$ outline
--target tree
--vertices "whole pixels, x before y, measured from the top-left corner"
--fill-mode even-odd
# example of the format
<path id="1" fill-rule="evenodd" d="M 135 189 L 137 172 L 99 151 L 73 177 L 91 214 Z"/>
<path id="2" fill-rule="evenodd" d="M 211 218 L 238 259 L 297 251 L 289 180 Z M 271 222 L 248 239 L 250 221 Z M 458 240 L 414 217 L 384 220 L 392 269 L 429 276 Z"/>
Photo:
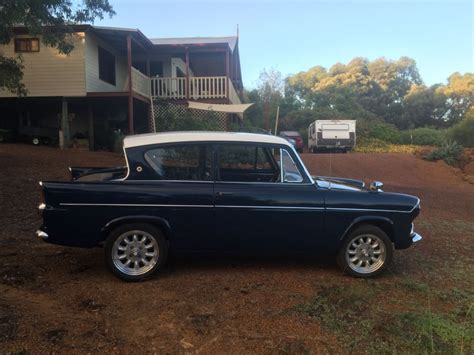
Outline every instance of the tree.
<path id="1" fill-rule="evenodd" d="M 278 106 L 283 97 L 284 87 L 284 83 L 280 72 L 272 68 L 273 69 L 268 70 L 264 69 L 260 74 L 259 79 L 257 85 L 257 91 L 263 106 L 264 129 L 268 131 L 270 130 L 270 117 L 274 117 Z"/>
<path id="2" fill-rule="evenodd" d="M 56 48 L 63 54 L 69 54 L 74 48 L 70 37 L 74 32 L 74 24 L 87 23 L 93 22 L 97 18 L 102 19 L 106 13 L 111 17 L 115 14 L 108 0 L 84 0 L 78 4 L 70 0 L 0 0 L 0 44 L 9 44 L 14 36 L 14 29 L 20 25 L 24 27 L 27 33 L 32 36 L 40 36 L 43 44 Z M 0 88 L 21 95 L 26 95 L 25 86 L 21 83 L 23 76 L 23 68 L 21 55 L 16 58 L 6 58 L 0 54 Z"/>
<path id="3" fill-rule="evenodd" d="M 444 95 L 446 99 L 445 102 L 445 112 L 442 118 L 445 122 L 449 122 L 451 125 L 460 122 L 474 104 L 474 73 L 466 73 L 462 75 L 456 72 L 451 75 L 448 79 L 448 84 L 445 86 L 440 86 L 437 91 L 439 95 Z"/>

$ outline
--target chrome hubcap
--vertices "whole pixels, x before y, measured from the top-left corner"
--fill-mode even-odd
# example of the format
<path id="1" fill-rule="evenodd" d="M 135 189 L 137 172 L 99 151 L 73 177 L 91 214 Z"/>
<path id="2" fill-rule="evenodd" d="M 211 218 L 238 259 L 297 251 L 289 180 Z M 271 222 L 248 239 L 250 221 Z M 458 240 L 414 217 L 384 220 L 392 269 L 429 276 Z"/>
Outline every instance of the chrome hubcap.
<path id="1" fill-rule="evenodd" d="M 379 237 L 369 234 L 360 235 L 351 240 L 347 247 L 345 255 L 348 266 L 355 271 L 362 274 L 366 274 L 374 272 L 381 268 L 384 265 L 386 257 L 386 252 L 384 243 Z"/>
<path id="2" fill-rule="evenodd" d="M 159 249 L 156 239 L 150 234 L 146 232 L 138 230 L 131 230 L 119 236 L 114 243 L 112 250 L 113 263 L 116 268 L 125 274 L 135 276 L 144 274 L 152 269 L 156 265 L 159 255 Z"/>

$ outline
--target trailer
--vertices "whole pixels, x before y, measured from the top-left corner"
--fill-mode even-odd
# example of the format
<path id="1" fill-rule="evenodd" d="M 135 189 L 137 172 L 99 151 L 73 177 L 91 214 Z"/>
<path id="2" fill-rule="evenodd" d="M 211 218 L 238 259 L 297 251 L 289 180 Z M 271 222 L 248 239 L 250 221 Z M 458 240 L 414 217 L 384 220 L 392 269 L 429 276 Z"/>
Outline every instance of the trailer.
<path id="1" fill-rule="evenodd" d="M 356 146 L 356 120 L 317 120 L 309 125 L 308 132 L 308 147 L 310 152 L 329 151 L 337 151 L 346 152 Z"/>

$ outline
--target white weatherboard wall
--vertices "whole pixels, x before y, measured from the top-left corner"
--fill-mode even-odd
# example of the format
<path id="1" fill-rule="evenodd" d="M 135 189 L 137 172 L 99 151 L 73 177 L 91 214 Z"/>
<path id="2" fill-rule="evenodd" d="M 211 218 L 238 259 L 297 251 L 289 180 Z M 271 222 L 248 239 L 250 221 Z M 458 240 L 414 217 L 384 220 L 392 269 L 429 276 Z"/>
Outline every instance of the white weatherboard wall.
<path id="1" fill-rule="evenodd" d="M 85 60 L 86 84 L 87 92 L 119 92 L 128 91 L 128 81 L 127 58 L 122 55 L 122 56 L 111 47 L 93 35 L 88 33 L 85 40 Z M 113 85 L 104 81 L 99 78 L 98 46 L 100 46 L 111 53 L 115 56 L 116 78 L 116 85 Z"/>
<path id="2" fill-rule="evenodd" d="M 24 71 L 23 82 L 27 88 L 29 97 L 56 96 L 86 96 L 85 56 L 85 33 L 76 33 L 72 38 L 75 48 L 69 55 L 60 54 L 57 49 L 49 47 L 40 42 L 40 52 L 21 53 L 23 59 Z M 7 45 L 0 46 L 0 54 L 7 57 L 16 57 L 20 53 L 15 53 L 14 48 L 14 39 Z M 16 95 L 6 91 L 0 91 L 0 97 L 14 97 Z M 29 38 L 29 36 L 19 36 L 14 38 Z"/>

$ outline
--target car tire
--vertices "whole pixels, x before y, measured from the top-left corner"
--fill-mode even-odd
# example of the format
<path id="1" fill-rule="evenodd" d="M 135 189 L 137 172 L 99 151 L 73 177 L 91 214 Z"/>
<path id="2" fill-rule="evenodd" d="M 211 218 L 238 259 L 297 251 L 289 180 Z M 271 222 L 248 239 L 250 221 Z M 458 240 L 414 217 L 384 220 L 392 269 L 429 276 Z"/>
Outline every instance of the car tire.
<path id="1" fill-rule="evenodd" d="M 31 141 L 32 144 L 35 145 L 40 145 L 41 141 L 40 138 L 36 137 L 33 137 Z"/>
<path id="2" fill-rule="evenodd" d="M 105 244 L 105 261 L 110 271 L 121 280 L 129 282 L 134 282 L 141 281 L 150 277 L 159 270 L 166 261 L 168 253 L 168 243 L 162 231 L 156 227 L 148 224 L 138 223 L 133 223 L 120 226 L 110 232 Z"/>
<path id="3" fill-rule="evenodd" d="M 368 278 L 376 276 L 382 273 L 393 260 L 393 246 L 392 242 L 385 232 L 376 226 L 366 224 L 358 227 L 354 230 L 344 239 L 337 256 L 337 261 L 343 272 L 351 276 L 362 278 Z"/>

